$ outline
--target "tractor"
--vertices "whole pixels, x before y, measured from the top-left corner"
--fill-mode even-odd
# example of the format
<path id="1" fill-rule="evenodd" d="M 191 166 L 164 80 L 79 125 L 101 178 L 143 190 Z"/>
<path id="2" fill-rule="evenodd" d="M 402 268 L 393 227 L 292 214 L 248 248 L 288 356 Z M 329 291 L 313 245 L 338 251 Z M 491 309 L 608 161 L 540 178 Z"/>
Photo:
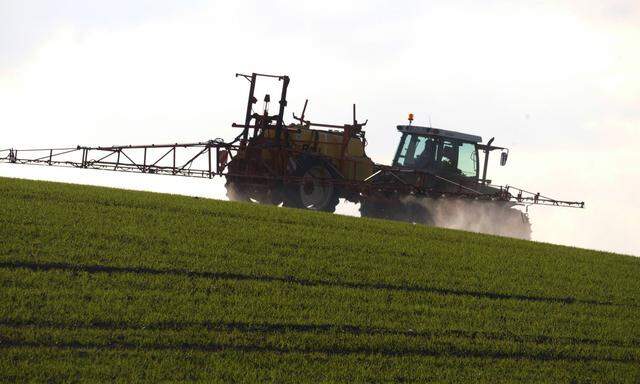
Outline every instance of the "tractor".
<path id="1" fill-rule="evenodd" d="M 491 186 L 491 181 L 487 179 L 487 172 L 490 152 L 500 150 L 500 165 L 505 166 L 508 158 L 508 149 L 492 145 L 494 138 L 483 144 L 480 136 L 436 128 L 412 125 L 413 114 L 409 115 L 409 125 L 400 125 L 396 128 L 402 134 L 389 172 L 381 172 L 368 179 L 372 184 L 405 184 L 414 185 L 419 193 L 378 192 L 362 196 L 360 206 L 361 216 L 414 222 L 430 225 L 445 226 L 449 223 L 455 223 L 455 227 L 463 229 L 475 228 L 477 231 L 520 238 L 530 238 L 531 230 L 528 214 L 517 209 L 518 201 L 513 201 L 510 194 L 502 187 Z M 480 177 L 480 154 L 485 157 Z"/>

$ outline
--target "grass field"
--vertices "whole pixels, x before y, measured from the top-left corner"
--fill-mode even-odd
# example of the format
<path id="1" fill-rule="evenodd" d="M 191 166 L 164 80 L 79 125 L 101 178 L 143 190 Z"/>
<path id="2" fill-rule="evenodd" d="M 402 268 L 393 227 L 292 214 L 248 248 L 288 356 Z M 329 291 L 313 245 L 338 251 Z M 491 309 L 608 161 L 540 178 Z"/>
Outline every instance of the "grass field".
<path id="1" fill-rule="evenodd" d="M 406 224 L 212 200 L 83 186 L 0 178 L 0 381 L 170 381 L 199 380 L 207 382 L 334 382 L 424 381 L 471 382 L 640 382 L 640 258 Z"/>

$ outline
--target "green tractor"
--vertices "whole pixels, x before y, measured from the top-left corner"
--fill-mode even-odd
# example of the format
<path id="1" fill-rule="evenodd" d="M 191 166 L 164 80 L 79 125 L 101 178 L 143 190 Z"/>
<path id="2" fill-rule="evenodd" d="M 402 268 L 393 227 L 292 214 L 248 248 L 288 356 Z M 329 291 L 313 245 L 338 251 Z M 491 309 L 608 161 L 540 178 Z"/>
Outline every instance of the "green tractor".
<path id="1" fill-rule="evenodd" d="M 362 196 L 360 207 L 361 216 L 407 221 L 424 224 L 474 230 L 480 232 L 530 239 L 531 227 L 527 214 L 515 208 L 518 203 L 506 196 L 502 187 L 492 187 L 487 177 L 489 155 L 492 151 L 500 150 L 500 165 L 506 165 L 509 149 L 493 146 L 493 138 L 484 145 L 480 136 L 430 127 L 416 126 L 409 124 L 396 127 L 402 135 L 391 167 L 379 166 L 386 171 L 374 174 L 368 181 L 375 185 L 387 185 L 391 183 L 414 186 L 422 192 L 418 195 L 401 191 L 378 191 Z M 481 176 L 479 160 L 482 153 L 484 161 Z M 485 198 L 493 195 L 497 198 Z"/>

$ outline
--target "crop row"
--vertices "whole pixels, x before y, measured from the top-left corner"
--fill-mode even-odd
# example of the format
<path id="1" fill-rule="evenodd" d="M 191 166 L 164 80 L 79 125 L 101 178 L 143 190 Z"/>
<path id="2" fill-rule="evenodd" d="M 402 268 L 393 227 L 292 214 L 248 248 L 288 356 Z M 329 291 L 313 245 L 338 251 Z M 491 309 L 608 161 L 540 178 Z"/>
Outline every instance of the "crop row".
<path id="1" fill-rule="evenodd" d="M 385 356 L 361 354 L 341 355 L 266 352 L 258 351 L 251 352 L 230 350 L 214 352 L 172 350 L 137 350 L 48 347 L 10 347 L 1 349 L 5 358 L 0 358 L 0 380 L 17 382 L 30 380 L 59 382 L 84 380 L 121 382 L 146 381 L 150 382 L 199 380 L 205 382 L 272 382 L 289 383 L 312 382 L 402 382 L 417 381 L 493 383 L 506 382 L 532 382 L 547 383 L 570 382 L 580 383 L 597 382 L 634 382 L 640 373 L 629 364 L 597 361 L 593 362 L 582 362 L 550 360 L 545 361 L 514 359 L 462 358 L 447 356 Z"/>
<path id="2" fill-rule="evenodd" d="M 96 273 L 61 271 L 34 272 L 23 268 L 0 268 L 3 294 L 0 298 L 3 311 L 0 321 L 9 324 L 67 324 L 78 325 L 121 324 L 125 327 L 152 327 L 159 324 L 173 324 L 177 327 L 202 324 L 239 322 L 249 324 L 316 324 L 363 331 L 381 329 L 387 333 L 402 335 L 406 333 L 466 335 L 471 338 L 478 336 L 499 340 L 532 341 L 542 343 L 622 346 L 640 349 L 640 332 L 635 308 L 595 305 L 578 303 L 568 304 L 454 295 L 397 290 L 304 285 L 280 281 L 246 280 L 193 277 L 186 275 L 152 275 L 136 273 Z"/>

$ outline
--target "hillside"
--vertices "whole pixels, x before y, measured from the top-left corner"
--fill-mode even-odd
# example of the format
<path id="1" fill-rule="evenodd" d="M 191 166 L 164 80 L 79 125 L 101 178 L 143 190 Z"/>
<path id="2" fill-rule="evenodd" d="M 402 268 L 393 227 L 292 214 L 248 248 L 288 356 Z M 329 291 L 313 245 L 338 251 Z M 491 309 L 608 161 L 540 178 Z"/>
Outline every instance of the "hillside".
<path id="1" fill-rule="evenodd" d="M 376 381 L 549 382 L 638 382 L 640 375 L 640 258 L 401 223 L 179 196 L 0 178 L 0 381 L 52 380 L 158 381 L 165 380 L 312 382 L 331 381 L 368 382 Z"/>

